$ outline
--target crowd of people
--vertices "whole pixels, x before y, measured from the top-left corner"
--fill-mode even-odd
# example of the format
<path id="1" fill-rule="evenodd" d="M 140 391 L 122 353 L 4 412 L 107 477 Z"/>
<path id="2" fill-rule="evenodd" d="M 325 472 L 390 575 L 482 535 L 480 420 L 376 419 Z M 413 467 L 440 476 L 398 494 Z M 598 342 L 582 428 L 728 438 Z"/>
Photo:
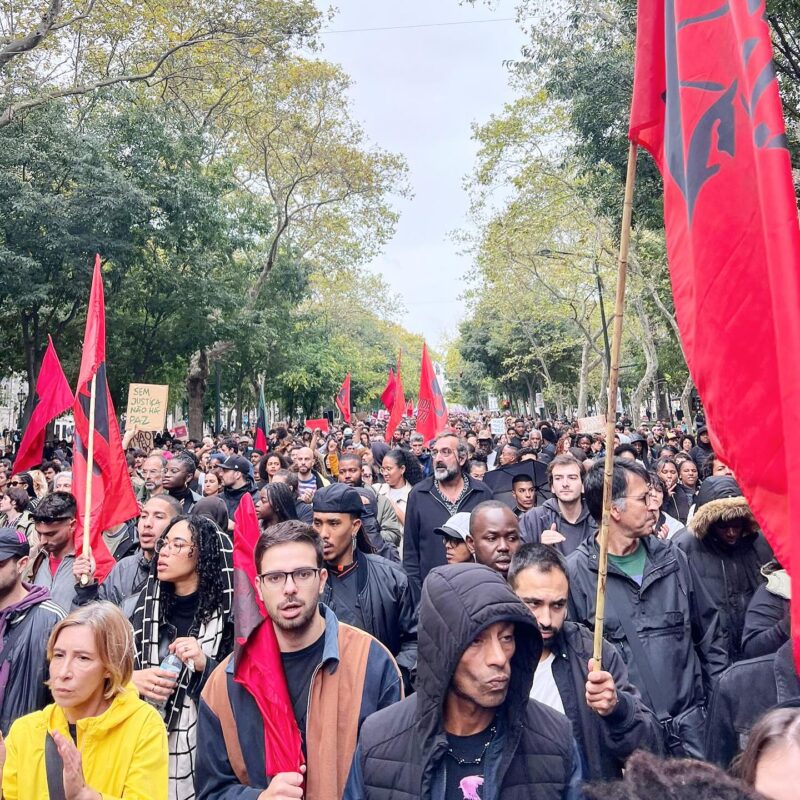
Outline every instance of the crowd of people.
<path id="1" fill-rule="evenodd" d="M 451 414 L 444 432 L 428 442 L 407 418 L 386 441 L 384 424 L 372 417 L 323 432 L 288 423 L 275 426 L 261 449 L 250 431 L 181 442 L 165 434 L 145 453 L 128 434 L 123 444 L 140 515 L 102 533 L 116 565 L 100 582 L 93 555 L 76 550 L 77 504 L 72 489 L 70 442 L 48 442 L 39 469 L 15 471 L 12 451 L 0 460 L 0 766 L 3 798 L 202 800 L 375 799 L 492 800 L 520 798 L 726 798 L 790 800 L 800 784 L 800 684 L 790 643 L 790 577 L 775 559 L 731 471 L 713 452 L 706 428 L 619 421 L 613 443 L 570 422 L 505 415 L 502 434 L 489 413 Z M 254 500 L 260 528 L 254 552 L 255 590 L 273 626 L 303 755 L 295 770 L 268 774 L 269 712 L 236 676 L 234 518 L 246 494 Z M 605 448 L 614 454 L 602 659 L 592 657 Z"/>

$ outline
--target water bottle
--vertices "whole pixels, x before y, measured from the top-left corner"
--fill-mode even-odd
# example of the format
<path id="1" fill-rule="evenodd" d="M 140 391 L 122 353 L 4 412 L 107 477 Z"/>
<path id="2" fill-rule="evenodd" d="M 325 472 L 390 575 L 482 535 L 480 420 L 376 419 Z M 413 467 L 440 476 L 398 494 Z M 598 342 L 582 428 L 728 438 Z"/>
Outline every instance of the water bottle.
<path id="1" fill-rule="evenodd" d="M 163 660 L 160 665 L 160 669 L 166 671 L 173 673 L 175 681 L 177 684 L 178 677 L 183 667 L 183 664 L 176 654 L 170 652 Z M 163 710 L 166 706 L 168 698 L 163 700 L 157 700 L 152 703 L 158 709 Z"/>

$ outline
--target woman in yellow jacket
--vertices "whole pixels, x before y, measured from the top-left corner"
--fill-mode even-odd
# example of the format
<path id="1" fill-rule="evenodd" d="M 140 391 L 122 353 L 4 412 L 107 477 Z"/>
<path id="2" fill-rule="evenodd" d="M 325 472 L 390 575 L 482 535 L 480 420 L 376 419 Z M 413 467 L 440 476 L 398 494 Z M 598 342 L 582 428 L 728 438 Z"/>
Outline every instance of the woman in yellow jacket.
<path id="1" fill-rule="evenodd" d="M 103 601 L 83 607 L 57 624 L 52 630 L 47 649 L 50 666 L 49 684 L 55 703 L 15 721 L 4 744 L 0 738 L 3 800 L 148 800 L 168 800 L 168 751 L 165 725 L 155 709 L 140 699 L 130 680 L 133 668 L 133 638 L 131 626 L 117 606 Z"/>

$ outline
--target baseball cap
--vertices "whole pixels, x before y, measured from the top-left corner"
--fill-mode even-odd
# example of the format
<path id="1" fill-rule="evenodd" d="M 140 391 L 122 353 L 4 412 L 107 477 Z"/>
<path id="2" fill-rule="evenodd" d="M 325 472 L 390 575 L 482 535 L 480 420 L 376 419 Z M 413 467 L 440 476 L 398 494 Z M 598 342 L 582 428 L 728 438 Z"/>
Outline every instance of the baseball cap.
<path id="1" fill-rule="evenodd" d="M 364 507 L 360 494 L 352 487 L 342 483 L 336 483 L 318 489 L 314 494 L 312 502 L 313 511 L 324 513 L 348 513 L 361 517 Z"/>
<path id="2" fill-rule="evenodd" d="M 15 556 L 20 557 L 30 555 L 30 547 L 27 538 L 24 533 L 12 527 L 4 527 L 0 529 L 0 560 L 4 560 Z"/>
<path id="3" fill-rule="evenodd" d="M 247 478 L 250 474 L 251 465 L 247 458 L 234 454 L 227 457 L 219 466 L 222 470 L 236 470 Z"/>
<path id="4" fill-rule="evenodd" d="M 465 541 L 469 533 L 469 523 L 471 514 L 468 512 L 458 512 L 447 520 L 442 526 L 435 529 L 434 533 L 463 541 Z"/>

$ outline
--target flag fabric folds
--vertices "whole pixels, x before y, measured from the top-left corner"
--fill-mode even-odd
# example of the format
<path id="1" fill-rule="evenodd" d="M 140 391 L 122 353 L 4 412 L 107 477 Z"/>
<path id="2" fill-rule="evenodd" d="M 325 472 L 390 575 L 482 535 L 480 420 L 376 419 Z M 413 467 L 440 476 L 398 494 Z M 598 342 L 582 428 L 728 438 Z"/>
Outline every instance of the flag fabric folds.
<path id="1" fill-rule="evenodd" d="M 54 347 L 52 338 L 48 335 L 48 346 L 43 358 L 35 389 L 35 405 L 18 450 L 14 463 L 14 471 L 23 471 L 39 465 L 42 460 L 47 424 L 69 409 L 73 403 L 73 395 Z"/>
<path id="2" fill-rule="evenodd" d="M 800 485 L 792 480 L 794 455 L 789 446 L 800 427 L 800 240 L 797 209 L 764 0 L 713 5 L 697 0 L 644 0 L 639 3 L 636 64 L 629 137 L 652 153 L 664 179 L 664 210 L 669 264 L 677 317 L 687 362 L 705 407 L 713 449 L 733 471 L 763 531 L 783 566 L 791 573 L 793 605 L 800 601 L 800 537 L 794 532 L 800 519 Z M 794 607 L 791 617 L 796 660 L 800 668 L 800 607 Z"/>
<path id="3" fill-rule="evenodd" d="M 396 374 L 394 375 L 393 400 L 390 410 L 390 416 L 387 422 L 385 433 L 385 442 L 391 446 L 392 437 L 394 432 L 402 420 L 405 412 L 405 401 L 400 368 L 401 357 L 398 355 Z"/>
<path id="4" fill-rule="evenodd" d="M 447 409 L 441 389 L 425 343 L 423 345 L 417 413 L 416 431 L 424 436 L 427 443 L 436 437 L 445 427 L 447 423 Z"/>
<path id="5" fill-rule="evenodd" d="M 254 441 L 254 449 L 266 453 L 268 448 L 268 440 L 266 404 L 264 394 L 263 386 L 260 386 L 258 415 Z"/>
<path id="6" fill-rule="evenodd" d="M 78 524 L 76 530 L 76 552 L 82 552 L 83 519 L 88 515 L 90 519 L 90 539 L 92 554 L 96 562 L 96 578 L 101 582 L 115 563 L 103 539 L 103 531 L 139 515 L 139 509 L 128 472 L 120 434 L 106 377 L 105 348 L 105 307 L 99 254 L 95 263 L 84 338 L 81 365 L 73 407 L 75 427 L 74 433 L 73 492 L 76 498 L 78 511 Z M 86 508 L 85 494 L 86 488 L 91 386 L 93 376 L 96 382 L 93 450 L 91 508 Z"/>
<path id="7" fill-rule="evenodd" d="M 348 372 L 346 377 L 335 399 L 336 405 L 342 414 L 345 422 L 349 424 L 351 420 L 350 387 L 351 376 Z"/>
<path id="8" fill-rule="evenodd" d="M 386 386 L 380 398 L 382 403 L 387 411 L 391 412 L 393 406 L 396 391 L 397 381 L 394 370 L 390 367 Z"/>
<path id="9" fill-rule="evenodd" d="M 235 626 L 234 681 L 244 687 L 254 699 L 263 717 L 267 776 L 271 777 L 280 772 L 297 772 L 304 761 L 300 736 L 287 686 L 279 648 L 273 625 L 255 588 L 257 571 L 254 561 L 254 551 L 260 532 L 255 507 L 251 496 L 245 492 L 234 518 L 234 622 Z"/>

